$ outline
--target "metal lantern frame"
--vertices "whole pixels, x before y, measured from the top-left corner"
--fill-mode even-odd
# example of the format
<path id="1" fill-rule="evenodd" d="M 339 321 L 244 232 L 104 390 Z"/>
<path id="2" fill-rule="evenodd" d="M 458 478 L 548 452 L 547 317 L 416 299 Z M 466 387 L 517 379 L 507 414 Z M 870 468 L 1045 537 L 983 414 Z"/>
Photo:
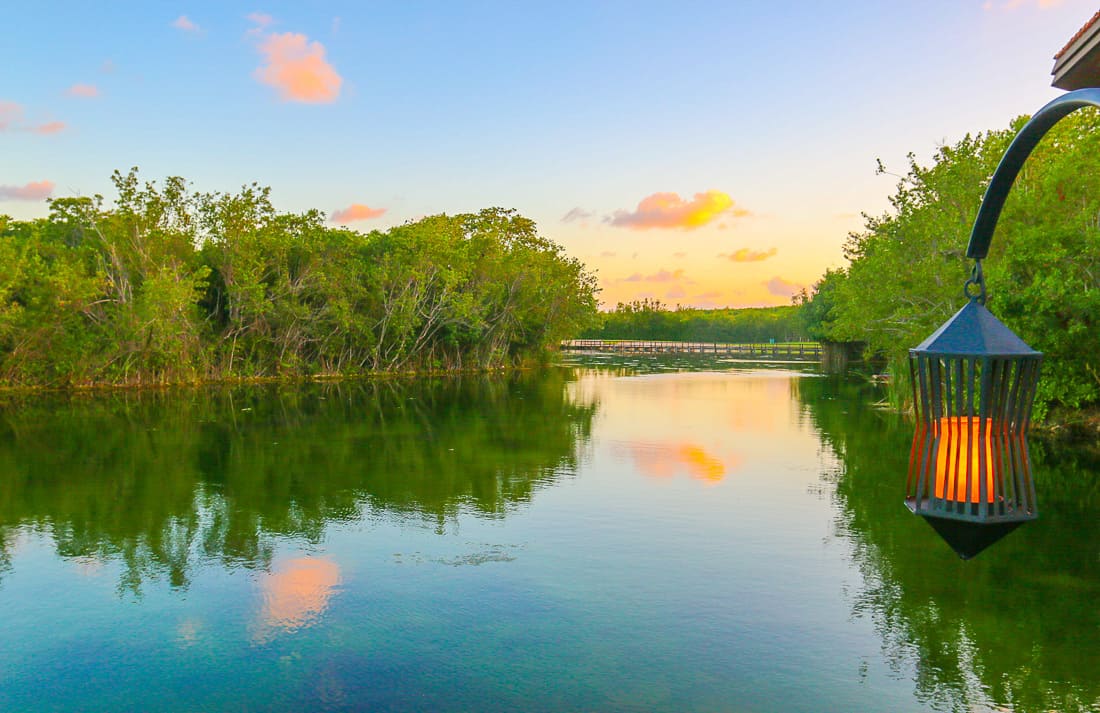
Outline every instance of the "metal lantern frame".
<path id="1" fill-rule="evenodd" d="M 905 505 L 935 528 L 962 558 L 969 559 L 1026 521 L 1038 517 L 1036 494 L 1026 438 L 1043 354 L 1032 349 L 985 308 L 986 293 L 981 261 L 987 256 L 993 233 L 1010 189 L 1023 164 L 1045 134 L 1061 119 L 1083 106 L 1100 107 L 1100 88 L 1073 91 L 1048 103 L 1021 129 L 1000 161 L 983 198 L 967 247 L 967 257 L 976 261 L 963 290 L 969 303 L 910 352 L 910 371 L 917 421 L 910 459 Z"/>

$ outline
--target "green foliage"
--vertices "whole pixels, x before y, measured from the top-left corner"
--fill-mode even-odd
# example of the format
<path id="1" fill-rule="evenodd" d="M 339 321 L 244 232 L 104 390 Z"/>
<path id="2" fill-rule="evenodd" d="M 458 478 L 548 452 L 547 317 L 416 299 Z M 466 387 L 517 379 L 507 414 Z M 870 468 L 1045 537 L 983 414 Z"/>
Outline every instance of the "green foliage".
<path id="1" fill-rule="evenodd" d="M 581 337 L 595 339 L 622 339 L 746 343 L 802 341 L 807 335 L 796 306 L 732 309 L 702 309 L 678 307 L 672 310 L 658 300 L 645 299 L 628 303 L 619 303 L 614 311 L 601 314 L 601 323 L 584 331 Z"/>
<path id="2" fill-rule="evenodd" d="M 1072 114 L 1053 128 L 1027 161 L 1006 202 L 985 267 L 990 309 L 1032 346 L 1046 354 L 1037 401 L 1038 415 L 1057 405 L 1075 408 L 1100 401 L 1100 380 L 1097 363 L 1100 350 L 1100 114 L 1090 108 Z M 954 145 L 939 148 L 930 167 L 920 165 L 911 157 L 907 174 L 899 181 L 890 212 L 879 217 L 865 216 L 865 230 L 850 235 L 845 251 L 850 263 L 845 271 L 828 273 L 802 307 L 810 332 L 837 341 L 863 341 L 887 358 L 900 396 L 907 390 L 907 352 L 964 304 L 962 287 L 972 265 L 965 257 L 966 243 L 986 186 L 1007 146 L 1027 118 L 1019 118 L 1008 129 L 965 137 Z"/>
<path id="3" fill-rule="evenodd" d="M 111 176 L 118 194 L 113 208 L 104 208 L 102 197 L 54 199 L 48 219 L 23 222 L 0 218 L 0 379 L 7 384 L 48 385 L 175 383 L 208 379 L 466 368 L 494 368 L 539 359 L 594 320 L 597 288 L 594 276 L 556 244 L 538 235 L 534 222 L 498 207 L 472 214 L 433 216 L 383 232 L 364 233 L 326 226 L 321 213 L 280 214 L 272 206 L 269 189 L 252 184 L 233 194 L 191 192 L 183 178 L 141 184 L 134 169 Z"/>
<path id="4" fill-rule="evenodd" d="M 193 568 L 211 560 L 253 567 L 269 566 L 273 538 L 292 536 L 319 542 L 331 523 L 378 513 L 444 529 L 463 510 L 498 516 L 531 499 L 537 490 L 576 467 L 579 449 L 590 432 L 596 405 L 575 399 L 566 385 L 575 377 L 562 369 L 404 381 L 389 379 L 317 384 L 285 389 L 278 385 L 236 385 L 192 391 L 130 390 L 94 397 L 81 393 L 13 396 L 0 400 L 0 583 L 20 530 L 27 527 L 50 530 L 60 555 L 119 561 L 124 572 L 119 589 L 140 592 L 143 580 L 164 578 L 174 586 L 186 586 Z"/>

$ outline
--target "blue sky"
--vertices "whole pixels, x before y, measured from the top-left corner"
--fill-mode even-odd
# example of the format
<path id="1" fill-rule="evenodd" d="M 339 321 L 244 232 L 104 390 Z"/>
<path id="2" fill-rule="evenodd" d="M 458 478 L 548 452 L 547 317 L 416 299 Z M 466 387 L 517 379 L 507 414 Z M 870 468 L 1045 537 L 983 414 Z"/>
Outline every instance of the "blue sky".
<path id="1" fill-rule="evenodd" d="M 909 150 L 927 160 L 938 145 L 979 130 L 1005 127 L 1014 116 L 1032 112 L 1060 93 L 1049 86 L 1052 56 L 1098 8 L 1075 0 L 935 0 L 927 2 L 565 2 L 235 3 L 231 2 L 29 3 L 6 7 L 0 91 L 0 212 L 22 219 L 46 215 L 44 196 L 111 194 L 110 171 L 138 165 L 146 180 L 181 174 L 199 191 L 233 190 L 254 180 L 271 187 L 279 210 L 319 209 L 360 230 L 384 228 L 429 214 L 505 206 L 536 219 L 542 232 L 599 272 L 607 303 L 647 296 L 672 303 L 739 306 L 788 303 L 789 293 L 843 262 L 840 248 L 862 213 L 884 211 L 896 178 L 874 175 L 876 157 L 901 172 Z"/>

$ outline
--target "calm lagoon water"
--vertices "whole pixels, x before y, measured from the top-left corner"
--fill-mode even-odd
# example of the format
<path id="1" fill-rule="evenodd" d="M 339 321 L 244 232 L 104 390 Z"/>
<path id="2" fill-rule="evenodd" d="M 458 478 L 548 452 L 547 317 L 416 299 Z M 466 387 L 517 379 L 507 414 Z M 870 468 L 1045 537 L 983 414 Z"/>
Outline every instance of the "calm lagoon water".
<path id="1" fill-rule="evenodd" d="M 1042 516 L 971 562 L 962 562 L 901 504 L 911 431 L 865 383 L 824 378 L 805 367 L 693 359 L 618 359 L 584 356 L 560 368 L 508 377 L 57 396 L 0 402 L 0 711 L 287 710 L 472 711 L 1100 711 L 1100 465 L 1086 454 L 1034 445 Z"/>

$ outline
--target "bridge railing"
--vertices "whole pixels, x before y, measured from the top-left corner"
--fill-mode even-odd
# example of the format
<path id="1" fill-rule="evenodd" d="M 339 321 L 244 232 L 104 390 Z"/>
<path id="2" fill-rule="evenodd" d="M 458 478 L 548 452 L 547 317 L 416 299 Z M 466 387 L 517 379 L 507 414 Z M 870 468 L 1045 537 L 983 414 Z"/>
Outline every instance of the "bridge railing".
<path id="1" fill-rule="evenodd" d="M 576 339 L 561 342 L 562 351 L 589 351 L 627 353 L 692 353 L 755 357 L 785 358 L 803 360 L 821 360 L 823 351 L 822 344 L 814 342 L 758 343 L 685 342 L 681 341 Z"/>

